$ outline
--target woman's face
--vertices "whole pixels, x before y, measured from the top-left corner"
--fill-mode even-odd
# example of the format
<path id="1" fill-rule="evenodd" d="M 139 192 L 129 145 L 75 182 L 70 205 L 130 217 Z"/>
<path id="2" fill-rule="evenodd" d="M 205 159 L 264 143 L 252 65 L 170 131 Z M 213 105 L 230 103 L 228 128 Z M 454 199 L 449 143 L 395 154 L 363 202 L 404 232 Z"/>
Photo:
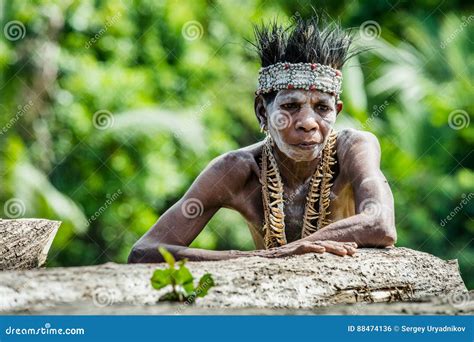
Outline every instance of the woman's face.
<path id="1" fill-rule="evenodd" d="M 280 90 L 273 101 L 266 106 L 267 128 L 275 143 L 280 151 L 290 158 L 296 161 L 311 161 L 318 157 L 325 145 L 336 119 L 336 117 L 342 108 L 342 102 L 336 102 L 334 95 L 315 90 L 305 90 L 294 89 L 290 90 Z"/>

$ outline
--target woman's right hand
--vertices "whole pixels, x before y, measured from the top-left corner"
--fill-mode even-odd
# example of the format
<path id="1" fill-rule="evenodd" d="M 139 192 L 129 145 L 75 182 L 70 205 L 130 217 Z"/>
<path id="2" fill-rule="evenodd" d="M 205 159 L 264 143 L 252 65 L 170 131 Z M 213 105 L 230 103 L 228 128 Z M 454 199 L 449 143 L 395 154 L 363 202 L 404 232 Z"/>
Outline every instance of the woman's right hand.
<path id="1" fill-rule="evenodd" d="M 326 240 L 311 241 L 305 240 L 298 240 L 282 246 L 269 249 L 264 251 L 262 256 L 272 258 L 284 257 L 294 255 L 299 255 L 309 253 L 322 253 L 326 252 L 341 256 L 350 255 L 355 255 L 357 248 L 357 244 L 354 242 L 342 242 Z"/>

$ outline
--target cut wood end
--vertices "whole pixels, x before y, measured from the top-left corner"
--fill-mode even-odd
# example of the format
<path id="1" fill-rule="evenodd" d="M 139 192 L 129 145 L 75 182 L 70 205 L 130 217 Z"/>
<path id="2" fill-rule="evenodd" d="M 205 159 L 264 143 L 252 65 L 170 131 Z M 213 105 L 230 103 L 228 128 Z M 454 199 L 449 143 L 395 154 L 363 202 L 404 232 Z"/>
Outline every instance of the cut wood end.
<path id="1" fill-rule="evenodd" d="M 52 243 L 61 223 L 60 221 L 32 218 L 24 219 L 0 219 L 0 270 L 29 269 L 40 267 L 46 262 L 47 256 Z"/>
<path id="2" fill-rule="evenodd" d="M 57 222 L 57 225 L 52 225 L 48 236 L 45 241 L 45 243 L 43 249 L 39 255 L 38 256 L 38 266 L 36 267 L 40 267 L 44 265 L 47 259 L 48 253 L 52 245 L 54 239 L 56 235 L 61 222 L 57 221 L 54 222 Z"/>

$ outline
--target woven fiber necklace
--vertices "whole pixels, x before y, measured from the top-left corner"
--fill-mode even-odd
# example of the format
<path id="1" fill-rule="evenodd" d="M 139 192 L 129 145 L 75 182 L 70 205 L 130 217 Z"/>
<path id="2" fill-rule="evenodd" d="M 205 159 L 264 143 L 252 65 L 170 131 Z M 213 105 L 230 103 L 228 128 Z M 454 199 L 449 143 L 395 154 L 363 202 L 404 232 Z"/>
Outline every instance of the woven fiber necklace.
<path id="1" fill-rule="evenodd" d="M 263 227 L 265 248 L 267 249 L 284 245 L 287 243 L 285 230 L 284 211 L 283 184 L 277 164 L 272 151 L 273 142 L 269 134 L 263 146 L 261 166 L 262 192 L 265 222 Z M 306 200 L 305 211 L 303 219 L 302 238 L 308 236 L 332 222 L 327 217 L 330 213 L 328 209 L 330 202 L 330 192 L 332 184 L 331 182 L 334 172 L 330 167 L 336 163 L 335 159 L 337 132 L 331 132 L 327 142 L 322 152 L 321 160 L 316 170 L 311 179 L 309 191 Z"/>

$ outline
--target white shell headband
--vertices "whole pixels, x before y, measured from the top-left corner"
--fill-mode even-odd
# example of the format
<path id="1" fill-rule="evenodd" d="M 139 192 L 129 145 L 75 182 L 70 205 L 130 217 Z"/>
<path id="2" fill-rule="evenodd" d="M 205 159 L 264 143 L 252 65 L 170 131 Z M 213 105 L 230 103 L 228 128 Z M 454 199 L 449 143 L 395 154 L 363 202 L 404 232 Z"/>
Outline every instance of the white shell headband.
<path id="1" fill-rule="evenodd" d="M 331 67 L 317 63 L 294 63 L 280 62 L 260 69 L 259 73 L 258 88 L 256 92 L 257 95 L 285 89 L 294 89 L 317 90 L 334 94 L 337 98 L 342 91 L 342 75 L 340 71 Z"/>

